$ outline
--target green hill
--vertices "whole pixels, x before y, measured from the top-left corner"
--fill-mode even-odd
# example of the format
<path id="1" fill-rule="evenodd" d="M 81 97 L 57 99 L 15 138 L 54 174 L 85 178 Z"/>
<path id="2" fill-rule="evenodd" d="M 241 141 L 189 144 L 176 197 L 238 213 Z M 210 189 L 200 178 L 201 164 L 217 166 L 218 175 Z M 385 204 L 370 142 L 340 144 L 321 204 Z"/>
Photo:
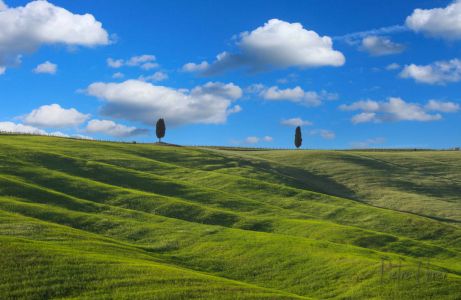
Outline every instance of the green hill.
<path id="1" fill-rule="evenodd" d="M 389 152 L 349 151 L 240 151 L 236 149 L 212 149 L 140 144 L 109 143 L 38 136 L 0 135 L 0 252 L 0 299 L 7 299 L 298 299 L 461 299 L 461 153 L 436 151 L 397 151 Z"/>

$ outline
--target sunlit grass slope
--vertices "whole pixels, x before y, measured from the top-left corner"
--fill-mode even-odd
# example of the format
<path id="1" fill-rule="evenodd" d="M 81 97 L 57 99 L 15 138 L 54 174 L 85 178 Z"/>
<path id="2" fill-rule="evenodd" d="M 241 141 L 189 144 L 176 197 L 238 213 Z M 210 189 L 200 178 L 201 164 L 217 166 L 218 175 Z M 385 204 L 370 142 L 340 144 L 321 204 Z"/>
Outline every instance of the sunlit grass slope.
<path id="1" fill-rule="evenodd" d="M 137 144 L 108 143 L 47 137 L 0 135 L 0 299 L 84 298 L 93 299 L 428 299 L 459 299 L 461 288 L 461 228 L 459 224 L 459 184 L 461 176 L 460 155 L 454 152 L 413 152 L 379 153 L 312 151 L 239 151 Z"/>
<path id="2" fill-rule="evenodd" d="M 344 197 L 356 199 L 378 206 L 414 213 L 453 222 L 461 223 L 461 151 L 455 151 L 252 151 L 244 153 L 253 159 L 257 157 L 280 167 L 294 166 L 306 172 L 326 177 L 337 183 L 340 188 L 332 186 L 325 182 L 312 182 L 314 188 Z M 300 179 L 305 178 L 303 173 L 291 173 L 291 175 Z"/>

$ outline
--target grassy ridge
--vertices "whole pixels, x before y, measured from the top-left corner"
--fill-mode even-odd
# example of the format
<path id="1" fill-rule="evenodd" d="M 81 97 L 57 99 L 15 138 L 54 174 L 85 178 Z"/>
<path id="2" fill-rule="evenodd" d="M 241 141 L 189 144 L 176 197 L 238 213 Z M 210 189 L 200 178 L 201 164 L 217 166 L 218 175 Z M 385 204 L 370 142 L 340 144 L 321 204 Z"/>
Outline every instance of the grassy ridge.
<path id="1" fill-rule="evenodd" d="M 410 175 L 401 173 L 401 180 L 421 182 L 422 188 L 410 192 L 416 195 L 439 199 L 436 206 L 427 205 L 418 214 L 401 212 L 410 209 L 385 204 L 382 209 L 362 202 L 378 205 L 378 192 L 357 193 L 362 184 L 363 163 L 358 163 L 358 171 L 350 167 L 349 153 L 323 152 L 251 151 L 241 152 L 224 150 L 92 142 L 43 137 L 0 136 L 0 230 L 1 246 L 10 256 L 0 261 L 0 274 L 11 274 L 0 285 L 1 298 L 60 297 L 155 298 L 281 298 L 394 298 L 419 299 L 423 298 L 456 299 L 461 287 L 461 229 L 456 221 L 457 199 L 454 194 L 438 198 L 437 191 L 426 188 L 428 169 L 418 170 L 418 159 L 413 166 L 406 160 L 406 168 L 416 168 Z M 313 170 L 310 161 L 323 161 L 328 154 L 349 167 L 349 174 L 357 174 L 357 187 L 327 170 Z M 459 157 L 436 153 L 431 159 L 451 166 L 437 172 L 456 186 L 460 171 L 450 165 Z M 441 215 L 445 203 L 453 203 L 451 215 Z M 395 164 L 403 164 L 400 160 L 405 154 L 398 153 Z M 386 263 L 383 276 L 380 269 L 384 258 Z M 387 179 L 383 174 L 377 174 L 377 181 Z M 369 172 L 378 172 L 379 168 L 372 165 Z M 448 185 L 440 191 L 452 191 Z"/>
<path id="2" fill-rule="evenodd" d="M 457 151 L 378 152 L 342 151 L 344 152 L 328 151 L 321 152 L 315 151 L 304 152 L 288 151 L 254 151 L 244 153 L 248 158 L 253 159 L 259 158 L 269 162 L 287 166 L 296 166 L 305 171 L 324 175 L 345 187 L 346 191 L 334 191 L 337 195 L 346 197 L 359 199 L 378 206 L 416 213 L 450 222 L 461 223 L 461 203 L 460 199 L 461 181 L 461 153 Z"/>

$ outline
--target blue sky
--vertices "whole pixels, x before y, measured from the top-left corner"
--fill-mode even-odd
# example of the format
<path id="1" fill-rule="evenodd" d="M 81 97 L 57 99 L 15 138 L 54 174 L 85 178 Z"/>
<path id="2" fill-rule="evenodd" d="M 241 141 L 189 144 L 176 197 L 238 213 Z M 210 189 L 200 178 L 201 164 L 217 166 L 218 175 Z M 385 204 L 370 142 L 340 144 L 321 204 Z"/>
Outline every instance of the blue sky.
<path id="1" fill-rule="evenodd" d="M 155 141 L 153 126 L 157 118 L 164 117 L 167 124 L 166 142 L 191 145 L 232 145 L 264 147 L 292 147 L 295 127 L 301 124 L 305 148 L 419 147 L 444 148 L 460 146 L 461 62 L 461 1 L 264 1 L 110 1 L 23 1 L 7 0 L 0 4 L 0 130 L 91 137 L 101 139 Z"/>

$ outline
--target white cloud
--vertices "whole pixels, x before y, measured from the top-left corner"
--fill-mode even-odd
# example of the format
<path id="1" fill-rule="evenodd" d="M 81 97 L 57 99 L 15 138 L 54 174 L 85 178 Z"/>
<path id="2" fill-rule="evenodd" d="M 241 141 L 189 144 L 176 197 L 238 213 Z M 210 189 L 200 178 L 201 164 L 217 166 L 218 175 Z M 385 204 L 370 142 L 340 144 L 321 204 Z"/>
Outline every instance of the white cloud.
<path id="1" fill-rule="evenodd" d="M 273 141 L 273 137 L 269 136 L 265 136 L 261 139 L 265 142 L 272 142 Z"/>
<path id="2" fill-rule="evenodd" d="M 182 67 L 182 71 L 187 72 L 198 72 L 205 71 L 209 66 L 208 62 L 204 61 L 202 61 L 202 62 L 198 64 L 192 63 L 187 63 Z"/>
<path id="3" fill-rule="evenodd" d="M 0 11 L 6 10 L 8 7 L 4 2 L 5 1 L 0 0 Z"/>
<path id="4" fill-rule="evenodd" d="M 137 56 L 133 56 L 127 60 L 122 59 L 118 59 L 108 58 L 106 61 L 108 66 L 112 68 L 119 68 L 125 66 L 135 67 L 139 67 L 145 70 L 149 70 L 155 68 L 159 66 L 155 61 L 156 61 L 156 57 L 153 55 L 149 55 L 145 54 L 143 55 Z"/>
<path id="5" fill-rule="evenodd" d="M 236 45 L 240 51 L 236 53 L 223 52 L 217 55 L 216 60 L 211 64 L 204 62 L 197 64 L 190 63 L 183 66 L 183 70 L 189 70 L 202 71 L 203 74 L 210 75 L 241 67 L 253 72 L 276 68 L 281 69 L 292 67 L 298 67 L 302 68 L 328 66 L 342 66 L 345 61 L 344 55 L 340 52 L 333 49 L 333 44 L 331 38 L 327 36 L 320 37 L 316 32 L 305 29 L 300 23 L 290 23 L 276 19 L 271 19 L 262 26 L 250 32 L 244 32 L 239 35 Z"/>
<path id="6" fill-rule="evenodd" d="M 139 80 L 148 81 L 154 81 L 156 82 L 163 81 L 169 78 L 168 76 L 169 75 L 165 73 L 160 71 L 158 71 L 153 74 L 148 76 L 141 76 L 140 75 Z"/>
<path id="7" fill-rule="evenodd" d="M 70 137 L 70 136 L 59 131 L 55 131 L 57 132 L 52 132 L 48 135 L 59 137 Z"/>
<path id="8" fill-rule="evenodd" d="M 369 122 L 376 120 L 376 113 L 372 112 L 363 112 L 353 116 L 351 119 L 352 123 L 356 124 L 360 123 L 364 123 Z"/>
<path id="9" fill-rule="evenodd" d="M 390 97 L 387 102 L 379 102 L 371 100 L 354 102 L 350 105 L 342 105 L 338 108 L 342 110 L 349 111 L 361 110 L 362 112 L 352 117 L 351 121 L 355 124 L 359 123 L 370 122 L 408 121 L 432 121 L 439 120 L 443 117 L 439 114 L 431 114 L 427 112 L 427 109 L 419 104 L 413 103 L 407 103 L 402 98 Z"/>
<path id="10" fill-rule="evenodd" d="M 396 43 L 392 41 L 387 37 L 376 36 L 368 36 L 362 39 L 362 43 L 360 48 L 368 53 L 373 56 L 380 56 L 396 54 L 403 52 L 405 50 L 405 46 L 401 44 Z"/>
<path id="11" fill-rule="evenodd" d="M 260 138 L 255 136 L 250 136 L 246 138 L 245 141 L 246 144 L 255 144 L 259 142 L 260 140 Z"/>
<path id="12" fill-rule="evenodd" d="M 341 110 L 350 111 L 358 110 L 371 111 L 375 111 L 379 110 L 380 106 L 381 105 L 377 102 L 372 100 L 361 100 L 363 101 L 358 101 L 353 103 L 349 105 L 344 105 L 346 104 L 341 105 L 340 108 Z"/>
<path id="13" fill-rule="evenodd" d="M 20 123 L 6 122 L 0 122 L 0 132 L 13 133 L 31 134 L 38 135 L 44 135 L 60 137 L 71 137 L 80 139 L 84 139 L 93 140 L 93 138 L 88 136 L 77 134 L 70 136 L 67 134 L 57 131 L 49 133 L 46 131 L 32 126 L 26 125 Z"/>
<path id="14" fill-rule="evenodd" d="M 413 64 L 409 65 L 406 65 L 400 74 L 401 78 L 413 78 L 415 81 L 428 84 L 444 84 L 452 82 L 457 82 L 461 81 L 461 60 L 457 59 L 453 59 L 448 61 L 437 61 L 429 65 L 417 65 Z"/>
<path id="15" fill-rule="evenodd" d="M 406 18 L 406 26 L 416 32 L 420 32 L 429 36 L 442 38 L 449 40 L 454 40 L 461 39 L 461 1 L 457 0 L 444 8 L 424 9 L 415 9 L 411 15 Z"/>
<path id="16" fill-rule="evenodd" d="M 124 61 L 121 59 L 116 59 L 108 58 L 106 61 L 108 66 L 112 68 L 119 68 L 123 66 L 124 65 Z"/>
<path id="17" fill-rule="evenodd" d="M 386 139 L 381 137 L 377 137 L 375 138 L 371 138 L 364 141 L 354 142 L 353 142 L 350 144 L 352 148 L 359 149 L 369 148 L 373 146 L 384 144 L 386 141 Z"/>
<path id="18" fill-rule="evenodd" d="M 38 65 L 33 71 L 34 73 L 41 74 L 55 74 L 57 71 L 58 66 L 56 64 L 49 62 L 51 61 L 47 61 L 43 63 Z"/>
<path id="19" fill-rule="evenodd" d="M 39 127 L 50 128 L 57 128 L 72 127 L 77 126 L 86 121 L 89 117 L 89 115 L 80 113 L 75 108 L 66 109 L 62 108 L 59 104 L 52 104 L 50 105 L 44 105 L 34 110 L 30 113 L 26 115 L 21 117 L 21 118 L 25 124 Z"/>
<path id="20" fill-rule="evenodd" d="M 279 89 L 277 86 L 272 86 L 272 87 L 265 89 L 261 94 L 262 97 L 267 100 L 293 100 L 297 102 L 303 100 L 301 99 L 305 97 L 305 93 L 304 91 L 301 87 L 297 86 L 294 88 Z"/>
<path id="21" fill-rule="evenodd" d="M 153 55 L 149 55 L 145 54 L 144 55 L 136 56 L 131 57 L 126 63 L 129 66 L 139 66 L 145 63 L 155 61 L 156 59 L 157 58 Z"/>
<path id="22" fill-rule="evenodd" d="M 140 67 L 145 70 L 150 70 L 154 68 L 156 68 L 160 65 L 158 63 L 150 62 L 146 62 L 148 63 L 143 63 Z"/>
<path id="23" fill-rule="evenodd" d="M 364 31 L 356 32 L 334 37 L 333 40 L 345 41 L 348 43 L 353 45 L 358 43 L 362 39 L 368 36 L 375 35 L 384 35 L 397 33 L 404 32 L 409 30 L 406 26 L 402 25 L 391 25 L 393 26 L 388 26 Z"/>
<path id="24" fill-rule="evenodd" d="M 0 122 L 0 132 L 16 133 L 37 134 L 42 135 L 46 135 L 47 133 L 46 131 L 39 129 L 35 127 L 22 124 L 18 123 L 8 122 Z"/>
<path id="25" fill-rule="evenodd" d="M 1 75 L 5 74 L 6 70 L 6 67 L 4 67 L 0 66 L 0 75 Z"/>
<path id="26" fill-rule="evenodd" d="M 269 136 L 265 136 L 261 138 L 256 136 L 250 136 L 246 138 L 245 137 L 244 144 L 256 144 L 260 142 L 268 142 L 268 143 L 273 141 L 273 137 Z"/>
<path id="27" fill-rule="evenodd" d="M 300 118 L 289 118 L 291 119 L 286 119 L 281 121 L 282 126 L 283 125 L 290 126 L 309 126 L 313 124 L 313 123 L 307 120 L 304 120 Z"/>
<path id="28" fill-rule="evenodd" d="M 146 129 L 141 129 L 134 127 L 122 125 L 109 120 L 102 120 L 94 119 L 89 121 L 86 127 L 86 132 L 91 133 L 101 133 L 109 135 L 116 137 L 127 137 L 145 134 L 149 131 Z"/>
<path id="29" fill-rule="evenodd" d="M 323 139 L 327 139 L 330 140 L 335 138 L 336 136 L 336 135 L 333 131 L 322 129 L 316 129 L 314 130 L 310 130 L 309 133 L 311 135 L 317 135 L 323 138 Z"/>
<path id="30" fill-rule="evenodd" d="M 234 106 L 228 110 L 228 114 L 231 114 L 241 112 L 243 110 L 241 106 L 240 105 L 236 105 Z"/>
<path id="31" fill-rule="evenodd" d="M 112 77 L 112 78 L 116 79 L 120 79 L 124 77 L 125 76 L 124 74 L 120 72 L 117 72 L 113 74 Z"/>
<path id="32" fill-rule="evenodd" d="M 256 84 L 251 84 L 251 85 L 245 88 L 245 92 L 249 93 L 254 94 L 260 93 L 262 91 L 266 88 L 264 84 L 258 83 L 254 83 Z"/>
<path id="33" fill-rule="evenodd" d="M 242 96 L 242 90 L 237 86 L 232 83 L 227 84 L 216 82 L 209 82 L 204 85 L 196 87 L 190 90 L 184 89 L 175 89 L 163 86 L 159 86 L 146 82 L 138 80 L 129 80 L 119 83 L 109 83 L 97 82 L 90 85 L 86 90 L 88 94 L 99 98 L 105 101 L 101 111 L 103 115 L 130 120 L 140 121 L 150 125 L 156 118 L 164 117 L 167 123 L 173 125 L 179 125 L 195 123 L 208 124 L 216 124 L 225 123 L 229 114 L 235 112 L 236 108 L 231 106 L 234 101 Z"/>
<path id="34" fill-rule="evenodd" d="M 330 93 L 324 90 L 319 93 L 314 91 L 304 91 L 301 87 L 297 86 L 293 88 L 280 89 L 278 86 L 274 86 L 267 88 L 261 85 L 262 86 L 254 86 L 250 87 L 256 92 L 259 92 L 259 96 L 266 100 L 273 101 L 289 101 L 301 104 L 308 106 L 317 106 L 321 105 L 323 100 L 336 100 L 338 97 L 338 95 L 334 93 Z"/>
<path id="35" fill-rule="evenodd" d="M 22 54 L 34 53 L 41 45 L 62 44 L 72 46 L 86 46 L 90 47 L 98 45 L 105 45 L 109 43 L 108 33 L 103 29 L 102 24 L 95 19 L 91 14 L 86 14 L 82 15 L 74 14 L 63 8 L 54 5 L 46 1 L 32 1 L 23 7 L 7 8 L 3 7 L 0 11 L 0 66 L 5 67 L 20 63 L 20 58 Z"/>
<path id="36" fill-rule="evenodd" d="M 432 111 L 436 111 L 448 113 L 456 112 L 460 109 L 460 105 L 456 103 L 452 102 L 445 102 L 434 100 L 429 100 L 425 107 L 428 110 Z"/>
<path id="37" fill-rule="evenodd" d="M 396 70 L 400 69 L 402 67 L 398 64 L 396 63 L 392 63 L 388 65 L 387 65 L 385 69 L 389 71 Z"/>

